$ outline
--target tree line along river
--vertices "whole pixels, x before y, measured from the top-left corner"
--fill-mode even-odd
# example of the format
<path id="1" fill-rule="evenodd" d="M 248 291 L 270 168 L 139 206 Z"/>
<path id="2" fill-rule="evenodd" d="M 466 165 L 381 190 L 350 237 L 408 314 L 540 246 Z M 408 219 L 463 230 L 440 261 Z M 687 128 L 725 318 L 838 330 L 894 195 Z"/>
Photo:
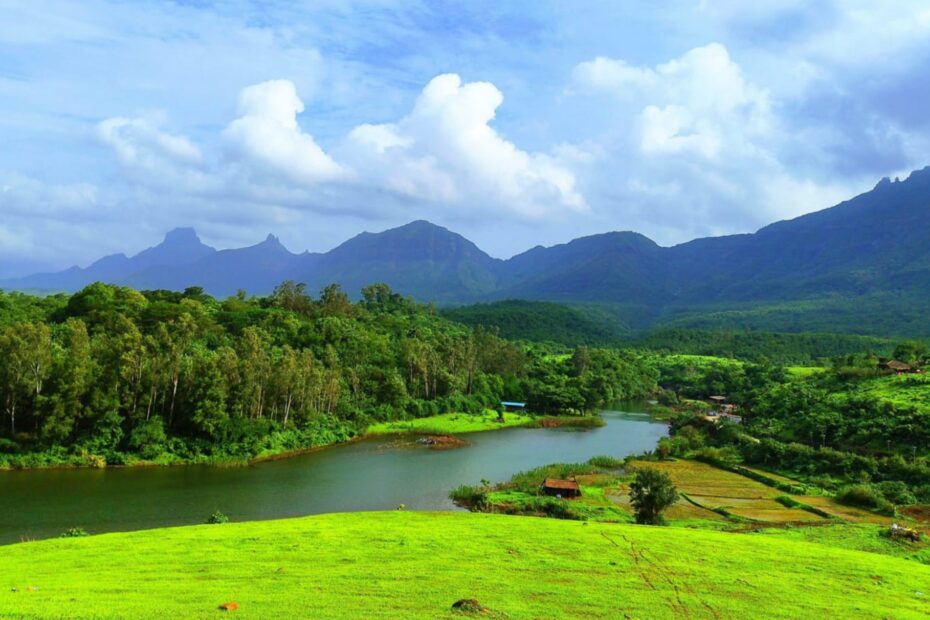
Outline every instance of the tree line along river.
<path id="1" fill-rule="evenodd" d="M 377 437 L 280 460 L 244 467 L 187 466 L 96 469 L 60 469 L 0 472 L 0 543 L 56 536 L 71 527 L 81 527 L 92 533 L 203 523 L 213 511 L 222 511 L 234 521 L 284 518 L 318 513 L 393 509 L 402 504 L 409 510 L 454 510 L 447 492 L 461 484 L 474 484 L 483 479 L 501 481 L 520 471 L 554 462 L 582 462 L 596 455 L 624 456 L 653 449 L 658 439 L 666 434 L 667 426 L 641 414 L 602 412 L 607 425 L 582 432 L 554 429 L 515 428 L 462 435 L 469 445 L 462 449 L 436 451 L 417 444 L 412 437 Z"/>

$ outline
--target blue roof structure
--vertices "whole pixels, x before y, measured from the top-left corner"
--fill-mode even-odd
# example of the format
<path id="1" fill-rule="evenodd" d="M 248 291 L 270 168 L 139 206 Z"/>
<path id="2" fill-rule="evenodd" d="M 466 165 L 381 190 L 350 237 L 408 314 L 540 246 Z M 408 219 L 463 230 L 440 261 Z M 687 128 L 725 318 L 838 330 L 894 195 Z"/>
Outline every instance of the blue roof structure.
<path id="1" fill-rule="evenodd" d="M 524 408 L 526 404 L 522 402 L 506 401 L 501 401 L 501 405 L 505 407 Z"/>

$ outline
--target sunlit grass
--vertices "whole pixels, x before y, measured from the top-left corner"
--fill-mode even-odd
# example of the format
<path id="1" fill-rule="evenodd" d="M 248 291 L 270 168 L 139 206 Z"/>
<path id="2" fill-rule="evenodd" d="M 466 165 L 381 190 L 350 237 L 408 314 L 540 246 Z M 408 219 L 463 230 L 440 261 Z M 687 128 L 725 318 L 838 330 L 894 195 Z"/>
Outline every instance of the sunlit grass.
<path id="1" fill-rule="evenodd" d="M 231 600 L 239 605 L 236 618 L 455 618 L 449 607 L 460 598 L 473 598 L 503 618 L 810 618 L 925 618 L 928 611 L 927 586 L 930 568 L 920 562 L 841 548 L 862 546 L 854 541 L 829 547 L 809 542 L 817 537 L 800 533 L 759 535 L 464 513 L 417 513 L 401 512 L 327 515 L 280 521 L 188 527 L 45 541 L 0 547 L 0 618 L 223 618 L 217 606 Z"/>
<path id="2" fill-rule="evenodd" d="M 451 413 L 409 420 L 380 423 L 369 426 L 365 433 L 374 435 L 381 434 L 416 433 L 437 434 L 453 434 L 486 431 L 510 427 L 525 426 L 530 424 L 535 420 L 532 416 L 519 413 L 505 412 L 503 421 L 499 421 L 497 411 L 487 410 L 483 414 Z"/>

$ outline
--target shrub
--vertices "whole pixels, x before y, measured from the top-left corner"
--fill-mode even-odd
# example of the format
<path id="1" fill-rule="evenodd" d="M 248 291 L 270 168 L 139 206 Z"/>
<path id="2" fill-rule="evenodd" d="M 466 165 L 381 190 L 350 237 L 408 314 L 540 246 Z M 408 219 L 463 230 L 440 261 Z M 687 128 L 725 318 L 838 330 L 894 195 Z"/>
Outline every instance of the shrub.
<path id="1" fill-rule="evenodd" d="M 16 454 L 19 450 L 19 445 L 14 441 L 10 439 L 0 437 L 0 453 L 7 454 Z"/>
<path id="2" fill-rule="evenodd" d="M 129 445 L 132 450 L 136 452 L 144 459 L 152 459 L 158 456 L 163 452 L 165 443 L 167 439 L 162 418 L 158 416 L 153 416 L 148 420 L 138 425 L 132 432 L 129 438 Z"/>
<path id="3" fill-rule="evenodd" d="M 587 463 L 596 467 L 607 469 L 618 469 L 625 466 L 625 460 L 616 458 L 611 456 L 601 455 L 590 458 Z"/>
<path id="4" fill-rule="evenodd" d="M 89 534 L 84 528 L 78 527 L 72 527 L 67 530 L 60 535 L 61 538 L 84 537 L 89 536 Z"/>
<path id="5" fill-rule="evenodd" d="M 917 503 L 917 500 L 906 484 L 899 481 L 885 481 L 873 485 L 889 503 L 896 505 L 907 505 Z"/>
<path id="6" fill-rule="evenodd" d="M 918 501 L 925 504 L 930 503 L 930 485 L 921 485 L 913 489 L 913 493 Z"/>
<path id="7" fill-rule="evenodd" d="M 486 503 L 486 492 L 481 488 L 469 485 L 461 485 L 449 492 L 449 496 L 455 504 L 464 507 L 474 510 L 480 510 Z"/>
<path id="8" fill-rule="evenodd" d="M 219 511 L 215 511 L 206 521 L 207 524 L 222 524 L 229 523 L 230 520 L 228 516 L 223 513 Z"/>
<path id="9" fill-rule="evenodd" d="M 878 512 L 889 514 L 893 512 L 892 506 L 879 490 L 868 484 L 857 484 L 843 488 L 836 497 L 836 500 L 841 503 L 864 508 Z"/>
<path id="10" fill-rule="evenodd" d="M 660 525 L 664 523 L 663 512 L 669 507 L 679 500 L 679 496 L 671 478 L 667 473 L 651 468 L 642 468 L 637 470 L 633 480 L 630 485 L 630 499 L 635 512 L 636 522 L 642 524 Z"/>
<path id="11" fill-rule="evenodd" d="M 551 518 L 575 520 L 580 518 L 571 508 L 568 501 L 552 497 L 534 497 L 526 503 L 525 511 L 532 514 L 542 514 Z"/>

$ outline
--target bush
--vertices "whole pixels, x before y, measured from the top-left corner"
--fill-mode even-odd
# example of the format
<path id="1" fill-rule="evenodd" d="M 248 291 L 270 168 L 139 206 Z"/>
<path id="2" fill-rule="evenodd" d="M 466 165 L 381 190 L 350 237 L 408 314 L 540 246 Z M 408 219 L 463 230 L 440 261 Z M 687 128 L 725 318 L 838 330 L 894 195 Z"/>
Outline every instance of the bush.
<path id="1" fill-rule="evenodd" d="M 84 528 L 78 527 L 72 527 L 67 530 L 60 535 L 61 539 L 62 538 L 85 537 L 90 535 Z"/>
<path id="2" fill-rule="evenodd" d="M 535 497 L 526 503 L 525 511 L 532 514 L 541 514 L 551 518 L 571 520 L 576 520 L 580 518 L 571 508 L 568 501 L 552 497 Z"/>
<path id="3" fill-rule="evenodd" d="M 469 485 L 461 485 L 449 492 L 449 496 L 455 504 L 464 507 L 474 510 L 480 510 L 486 503 L 486 494 L 483 488 Z"/>
<path id="4" fill-rule="evenodd" d="M 907 505 L 917 503 L 917 499 L 905 483 L 898 481 L 885 481 L 873 485 L 889 503 L 896 505 Z"/>
<path id="5" fill-rule="evenodd" d="M 879 490 L 868 484 L 857 484 L 843 488 L 836 497 L 837 501 L 844 504 L 868 509 L 882 513 L 889 514 L 893 513 L 893 507 Z"/>
<path id="6" fill-rule="evenodd" d="M 228 516 L 223 513 L 219 511 L 215 511 L 206 521 L 207 524 L 222 524 L 229 523 L 230 520 Z"/>
<path id="7" fill-rule="evenodd" d="M 930 485 L 921 485 L 913 489 L 914 494 L 916 499 L 921 503 L 926 504 L 930 503 Z"/>
<path id="8" fill-rule="evenodd" d="M 166 440 L 167 439 L 162 418 L 158 416 L 154 416 L 138 425 L 132 432 L 129 439 L 129 445 L 132 450 L 136 452 L 144 459 L 152 459 L 158 456 L 163 452 Z"/>

